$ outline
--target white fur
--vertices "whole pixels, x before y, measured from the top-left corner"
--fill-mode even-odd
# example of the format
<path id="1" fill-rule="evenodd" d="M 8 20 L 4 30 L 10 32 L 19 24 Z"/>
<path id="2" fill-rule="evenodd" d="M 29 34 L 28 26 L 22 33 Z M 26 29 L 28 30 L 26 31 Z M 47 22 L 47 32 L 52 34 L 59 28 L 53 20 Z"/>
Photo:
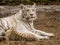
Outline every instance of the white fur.
<path id="1" fill-rule="evenodd" d="M 29 7 L 30 6 L 21 5 L 21 8 L 19 12 L 14 15 L 8 17 L 2 18 L 0 19 L 1 23 L 0 21 L 1 24 L 0 24 L 4 30 L 10 31 L 9 30 L 9 29 L 14 28 L 14 31 L 17 32 L 18 35 L 23 34 L 22 36 L 26 34 L 27 34 L 28 37 L 30 33 L 31 37 L 33 34 L 34 36 L 37 40 L 42 39 L 49 39 L 50 36 L 54 36 L 55 35 L 51 33 L 47 33 L 45 32 L 40 30 L 36 30 L 33 25 L 33 21 L 35 20 L 37 16 L 36 15 L 36 11 L 35 4 L 33 5 Z"/>

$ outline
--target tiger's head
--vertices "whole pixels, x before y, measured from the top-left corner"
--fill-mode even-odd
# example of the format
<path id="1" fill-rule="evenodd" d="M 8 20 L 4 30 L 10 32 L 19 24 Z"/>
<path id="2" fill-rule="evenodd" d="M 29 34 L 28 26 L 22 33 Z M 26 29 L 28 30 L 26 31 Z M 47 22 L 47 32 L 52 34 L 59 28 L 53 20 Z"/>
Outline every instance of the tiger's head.
<path id="1" fill-rule="evenodd" d="M 34 21 L 35 20 L 37 16 L 36 15 L 36 9 L 35 4 L 28 6 L 30 5 L 25 5 L 21 4 L 22 14 L 22 19 L 26 21 Z"/>

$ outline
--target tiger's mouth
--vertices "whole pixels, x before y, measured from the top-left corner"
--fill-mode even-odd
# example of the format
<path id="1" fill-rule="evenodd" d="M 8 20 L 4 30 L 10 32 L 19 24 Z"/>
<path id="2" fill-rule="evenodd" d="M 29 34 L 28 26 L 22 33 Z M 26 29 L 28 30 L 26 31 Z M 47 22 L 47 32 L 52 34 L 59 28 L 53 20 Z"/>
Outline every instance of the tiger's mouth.
<path id="1" fill-rule="evenodd" d="M 27 17 L 26 20 L 31 20 L 35 19 L 35 17 Z"/>
<path id="2" fill-rule="evenodd" d="M 29 19 L 34 18 L 36 17 L 28 17 L 25 19 Z"/>
<path id="3" fill-rule="evenodd" d="M 36 18 L 34 17 L 29 17 L 32 18 Z"/>

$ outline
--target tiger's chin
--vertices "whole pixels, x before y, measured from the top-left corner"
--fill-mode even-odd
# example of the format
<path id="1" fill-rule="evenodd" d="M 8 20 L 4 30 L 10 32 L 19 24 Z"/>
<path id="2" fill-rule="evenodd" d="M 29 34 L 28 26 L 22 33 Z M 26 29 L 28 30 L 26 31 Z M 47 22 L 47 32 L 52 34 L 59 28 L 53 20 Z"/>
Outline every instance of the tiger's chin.
<path id="1" fill-rule="evenodd" d="M 31 17 L 26 20 L 31 21 L 37 20 L 36 19 L 36 17 Z"/>
<path id="2" fill-rule="evenodd" d="M 30 18 L 29 21 L 33 21 L 37 19 L 34 18 Z"/>

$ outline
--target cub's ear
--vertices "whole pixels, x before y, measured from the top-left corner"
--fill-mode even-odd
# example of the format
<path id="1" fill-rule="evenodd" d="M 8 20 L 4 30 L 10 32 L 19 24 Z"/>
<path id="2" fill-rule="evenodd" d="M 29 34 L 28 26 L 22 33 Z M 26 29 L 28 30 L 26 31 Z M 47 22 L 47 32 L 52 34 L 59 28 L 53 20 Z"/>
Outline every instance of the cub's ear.
<path id="1" fill-rule="evenodd" d="M 25 5 L 24 4 L 20 4 L 20 7 L 21 9 L 25 9 Z"/>

